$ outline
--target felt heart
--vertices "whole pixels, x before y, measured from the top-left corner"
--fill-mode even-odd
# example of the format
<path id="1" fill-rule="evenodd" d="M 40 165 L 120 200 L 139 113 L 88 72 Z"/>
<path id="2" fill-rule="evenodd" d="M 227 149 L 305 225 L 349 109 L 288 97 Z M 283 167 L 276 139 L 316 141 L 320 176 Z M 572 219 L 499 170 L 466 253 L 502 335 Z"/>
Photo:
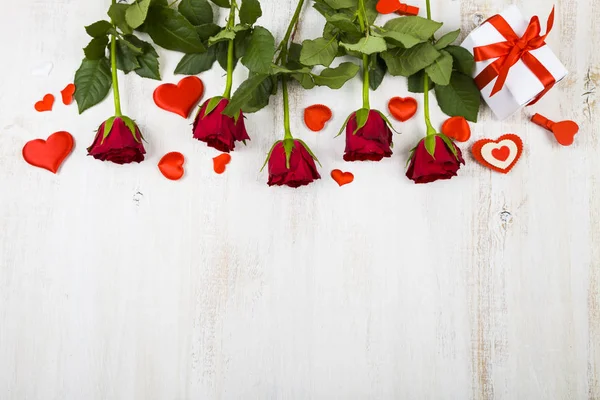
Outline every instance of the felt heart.
<path id="1" fill-rule="evenodd" d="M 338 169 L 336 169 L 331 172 L 331 177 L 337 182 L 340 187 L 350 183 L 354 181 L 354 176 L 352 173 L 348 172 L 343 172 Z"/>
<path id="2" fill-rule="evenodd" d="M 73 100 L 73 97 L 76 89 L 75 85 L 71 83 L 66 86 L 61 92 L 62 100 L 64 105 L 68 105 L 72 104 Z"/>
<path id="3" fill-rule="evenodd" d="M 160 108 L 179 115 L 187 119 L 191 111 L 200 100 L 204 92 L 204 86 L 201 80 L 195 76 L 189 76 L 181 80 L 177 85 L 173 84 L 164 84 L 159 86 L 154 92 L 153 97 L 156 105 Z"/>
<path id="4" fill-rule="evenodd" d="M 441 131 L 443 134 L 460 142 L 465 142 L 469 140 L 471 136 L 471 130 L 467 120 L 463 117 L 458 116 L 447 119 L 442 126 Z"/>
<path id="5" fill-rule="evenodd" d="M 182 153 L 176 152 L 170 152 L 163 156 L 159 162 L 158 167 L 161 172 L 167 179 L 176 181 L 182 178 L 184 174 L 184 170 L 183 166 L 185 159 Z"/>
<path id="6" fill-rule="evenodd" d="M 418 106 L 416 99 L 409 97 L 405 98 L 395 97 L 390 100 L 388 104 L 388 108 L 390 112 L 393 117 L 400 121 L 405 122 L 412 118 L 416 114 Z"/>
<path id="7" fill-rule="evenodd" d="M 55 99 L 54 95 L 50 94 L 48 94 L 44 96 L 43 100 L 39 101 L 35 104 L 35 107 L 36 111 L 41 112 L 51 111 L 52 110 Z"/>
<path id="8" fill-rule="evenodd" d="M 579 132 L 579 125 L 573 121 L 563 121 L 555 123 L 552 127 L 552 131 L 554 135 L 557 142 L 563 146 L 569 146 L 573 144 L 575 135 Z"/>
<path id="9" fill-rule="evenodd" d="M 230 163 L 231 159 L 231 155 L 226 153 L 225 153 L 213 158 L 213 164 L 215 173 L 219 174 L 223 174 L 226 170 L 226 166 Z"/>
<path id="10" fill-rule="evenodd" d="M 506 174 L 513 168 L 521 156 L 523 149 L 523 144 L 521 138 L 514 134 L 508 134 L 502 136 L 496 140 L 484 139 L 477 141 L 472 147 L 472 152 L 475 159 L 483 165 L 498 172 Z"/>
<path id="11" fill-rule="evenodd" d="M 400 9 L 401 5 L 400 1 L 398 0 L 379 0 L 379 1 L 376 6 L 376 9 L 378 13 L 383 14 L 389 14 L 395 12 Z"/>
<path id="12" fill-rule="evenodd" d="M 304 114 L 304 118 L 306 126 L 311 130 L 316 132 L 322 130 L 327 122 L 332 118 L 332 112 L 329 107 L 321 104 L 316 104 L 318 105 L 313 105 L 306 108 Z"/>
<path id="13" fill-rule="evenodd" d="M 22 153 L 24 160 L 31 165 L 48 170 L 56 174 L 62 163 L 71 152 L 74 145 L 74 140 L 71 134 L 64 131 L 60 131 L 50 135 L 47 140 L 38 139 L 27 142 L 23 148 Z"/>

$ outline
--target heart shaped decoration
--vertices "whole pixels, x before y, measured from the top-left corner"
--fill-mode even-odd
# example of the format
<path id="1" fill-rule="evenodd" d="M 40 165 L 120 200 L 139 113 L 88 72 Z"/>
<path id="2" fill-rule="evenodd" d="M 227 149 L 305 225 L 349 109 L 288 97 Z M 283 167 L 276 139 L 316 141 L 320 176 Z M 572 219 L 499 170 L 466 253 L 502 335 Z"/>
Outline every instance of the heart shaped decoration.
<path id="1" fill-rule="evenodd" d="M 204 92 L 204 86 L 201 80 L 195 76 L 189 76 L 181 80 L 177 85 L 173 84 L 165 84 L 161 85 L 154 91 L 153 98 L 156 105 L 160 108 L 179 115 L 187 119 L 191 111 L 201 99 Z"/>
<path id="2" fill-rule="evenodd" d="M 50 111 L 52 110 L 55 99 L 54 95 L 50 94 L 46 94 L 43 99 L 43 100 L 37 102 L 34 107 L 36 111 L 41 112 L 45 112 Z"/>
<path id="3" fill-rule="evenodd" d="M 183 165 L 185 161 L 185 157 L 181 153 L 177 152 L 171 152 L 163 156 L 159 162 L 158 167 L 161 172 L 167 179 L 175 181 L 181 179 L 184 174 L 184 170 Z"/>
<path id="4" fill-rule="evenodd" d="M 324 128 L 326 124 L 332 117 L 332 112 L 330 108 L 326 106 L 321 104 L 316 104 L 318 105 L 313 105 L 306 108 L 304 114 L 304 120 L 307 127 L 311 130 L 316 132 L 320 131 Z"/>
<path id="5" fill-rule="evenodd" d="M 343 172 L 338 169 L 336 169 L 331 172 L 331 177 L 337 182 L 340 187 L 353 182 L 354 178 L 353 174 L 349 172 Z"/>
<path id="6" fill-rule="evenodd" d="M 215 173 L 219 174 L 223 174 L 226 170 L 226 166 L 230 163 L 231 159 L 231 155 L 226 153 L 225 153 L 213 158 L 213 165 Z"/>
<path id="7" fill-rule="evenodd" d="M 26 143 L 22 150 L 22 154 L 25 161 L 31 165 L 48 170 L 56 174 L 63 162 L 73 149 L 74 144 L 74 140 L 71 134 L 62 130 L 51 135 L 46 140 L 40 139 L 33 140 Z"/>
<path id="8" fill-rule="evenodd" d="M 71 83 L 72 84 L 68 84 L 61 92 L 61 94 L 62 100 L 64 105 L 68 105 L 72 104 L 73 100 L 73 97 L 75 93 L 76 89 L 75 85 Z"/>
<path id="9" fill-rule="evenodd" d="M 573 144 L 575 136 L 579 131 L 579 125 L 573 121 L 563 121 L 555 123 L 552 127 L 552 131 L 554 135 L 557 142 L 563 146 L 569 146 Z"/>
<path id="10" fill-rule="evenodd" d="M 393 13 L 400 9 L 401 5 L 401 4 L 399 0 L 379 0 L 376 6 L 376 9 L 378 13 L 383 14 L 388 14 Z"/>
<path id="11" fill-rule="evenodd" d="M 409 120 L 416 114 L 418 106 L 416 99 L 409 97 L 405 98 L 395 97 L 390 100 L 388 104 L 388 108 L 392 116 L 396 119 L 402 122 L 405 122 Z"/>
<path id="12" fill-rule="evenodd" d="M 471 136 L 471 130 L 467 120 L 463 117 L 458 116 L 447 119 L 442 126 L 441 131 L 443 134 L 460 142 L 465 142 L 469 140 Z"/>
<path id="13" fill-rule="evenodd" d="M 521 156 L 523 149 L 523 144 L 521 138 L 514 134 L 506 134 L 496 140 L 484 139 L 477 141 L 472 147 L 472 153 L 475 159 L 483 165 L 498 172 L 506 174 L 513 168 Z"/>

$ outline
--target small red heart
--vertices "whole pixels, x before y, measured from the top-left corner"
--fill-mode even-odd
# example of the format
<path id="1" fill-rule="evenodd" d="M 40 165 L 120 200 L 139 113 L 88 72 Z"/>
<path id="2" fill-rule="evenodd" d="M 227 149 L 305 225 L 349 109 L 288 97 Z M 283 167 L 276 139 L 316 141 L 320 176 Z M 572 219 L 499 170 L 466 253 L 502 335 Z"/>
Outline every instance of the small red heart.
<path id="1" fill-rule="evenodd" d="M 305 123 L 309 129 L 316 132 L 322 130 L 327 122 L 332 118 L 332 110 L 327 106 L 320 104 L 310 106 L 305 109 L 304 116 Z"/>
<path id="2" fill-rule="evenodd" d="M 573 121 L 562 121 L 555 123 L 552 127 L 552 131 L 558 143 L 564 146 L 569 146 L 573 144 L 575 135 L 579 132 L 579 125 Z"/>
<path id="3" fill-rule="evenodd" d="M 64 105 L 68 105 L 72 104 L 73 100 L 73 97 L 75 93 L 76 89 L 75 85 L 71 83 L 66 86 L 61 92 L 62 100 Z"/>
<path id="4" fill-rule="evenodd" d="M 514 134 L 506 134 L 496 140 L 486 139 L 480 140 L 473 144 L 472 149 L 472 153 L 475 159 L 483 165 L 498 172 L 506 174 L 513 168 L 522 155 L 523 149 L 523 144 L 521 138 Z"/>
<path id="5" fill-rule="evenodd" d="M 405 122 L 412 118 L 416 114 L 418 106 L 416 99 L 409 97 L 405 98 L 395 97 L 390 100 L 388 104 L 388 108 L 390 112 L 393 117 L 400 121 Z"/>
<path id="6" fill-rule="evenodd" d="M 510 155 L 510 148 L 506 146 L 502 146 L 504 147 L 493 149 L 491 152 L 492 156 L 496 159 L 502 161 L 506 161 Z"/>
<path id="7" fill-rule="evenodd" d="M 55 99 L 54 95 L 50 94 L 46 94 L 43 99 L 44 100 L 38 101 L 35 105 L 35 110 L 39 112 L 43 112 L 50 111 L 52 110 Z"/>
<path id="8" fill-rule="evenodd" d="M 231 159 L 231 155 L 226 153 L 225 153 L 213 158 L 213 164 L 215 173 L 219 174 L 223 174 L 226 170 L 226 166 L 230 163 Z"/>
<path id="9" fill-rule="evenodd" d="M 187 119 L 191 111 L 200 100 L 204 92 L 204 86 L 202 81 L 196 76 L 189 76 L 181 80 L 177 85 L 173 84 L 163 84 L 156 88 L 153 97 L 156 105 L 160 108 L 179 115 Z"/>
<path id="10" fill-rule="evenodd" d="M 185 161 L 185 157 L 181 153 L 177 152 L 171 152 L 163 156 L 159 162 L 158 167 L 161 172 L 167 179 L 176 181 L 182 178 L 184 174 L 184 170 L 183 165 Z"/>
<path id="11" fill-rule="evenodd" d="M 331 172 L 331 177 L 337 182 L 340 187 L 350 183 L 354 181 L 354 175 L 350 172 L 343 172 L 338 169 L 336 169 Z"/>
<path id="12" fill-rule="evenodd" d="M 465 118 L 459 116 L 447 119 L 442 126 L 441 131 L 445 135 L 454 139 L 460 142 L 465 142 L 469 140 L 471 136 L 471 131 L 470 126 Z"/>
<path id="13" fill-rule="evenodd" d="M 376 9 L 378 13 L 383 14 L 389 14 L 395 12 L 401 8 L 401 4 L 399 0 L 379 0 L 379 1 L 376 6 Z"/>
<path id="14" fill-rule="evenodd" d="M 27 142 L 23 148 L 22 153 L 24 160 L 31 165 L 48 170 L 56 174 L 63 162 L 73 149 L 74 144 L 74 140 L 71 134 L 62 130 L 51 135 L 46 140 L 37 139 Z"/>

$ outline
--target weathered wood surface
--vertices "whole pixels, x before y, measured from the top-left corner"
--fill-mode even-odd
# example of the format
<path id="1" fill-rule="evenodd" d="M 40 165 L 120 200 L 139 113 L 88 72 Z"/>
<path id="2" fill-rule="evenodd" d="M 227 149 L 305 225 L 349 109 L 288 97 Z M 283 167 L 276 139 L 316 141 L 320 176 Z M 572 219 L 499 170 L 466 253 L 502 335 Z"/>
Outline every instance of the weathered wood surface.
<path id="1" fill-rule="evenodd" d="M 57 93 L 71 80 L 87 40 L 81 26 L 102 17 L 109 1 L 25 0 L 8 3 L 0 17 L 2 51 L 0 90 L 0 399 L 145 399 L 600 399 L 600 136 L 598 90 L 600 83 L 600 2 L 593 0 L 557 0 L 557 26 L 548 40 L 572 74 L 531 111 L 543 110 L 550 118 L 577 120 L 583 129 L 572 148 L 562 148 L 520 114 L 504 122 L 495 121 L 486 108 L 474 130 L 474 139 L 514 132 L 522 136 L 527 146 L 521 163 L 505 177 L 478 166 L 471 158 L 456 180 L 417 187 L 402 176 L 408 151 L 424 132 L 421 117 L 397 126 L 404 134 L 395 137 L 394 157 L 378 164 L 346 164 L 340 159 L 345 140 L 332 138 L 348 113 L 360 106 L 360 81 L 339 90 L 292 91 L 293 130 L 319 154 L 324 180 L 301 190 L 267 188 L 265 174 L 258 171 L 272 142 L 282 134 L 281 102 L 275 99 L 268 109 L 247 118 L 253 141 L 235 153 L 226 175 L 214 175 L 211 164 L 216 152 L 191 139 L 189 122 L 157 110 L 150 99 L 156 84 L 130 75 L 122 81 L 125 111 L 140 123 L 149 142 L 145 164 L 119 167 L 92 160 L 84 154 L 98 124 L 111 113 L 110 101 L 82 115 L 58 102 L 53 113 L 35 114 L 31 105 L 46 92 Z M 24 142 L 60 130 L 73 132 L 78 146 L 57 177 L 26 165 L 19 154 Z M 515 2 L 507 0 L 433 0 L 434 18 L 446 21 L 445 30 L 473 28 L 475 22 Z M 264 0 L 261 23 L 282 37 L 294 0 Z M 182 151 L 187 157 L 187 177 L 179 183 L 168 182 L 157 172 L 156 163 L 167 151 Z M 303 107 L 317 102 L 331 105 L 336 119 L 320 134 L 309 132 L 301 121 Z M 405 79 L 389 79 L 371 101 L 382 110 L 391 96 L 408 96 Z M 314 10 L 306 9 L 297 39 L 317 37 L 324 21 Z M 341 190 L 327 176 L 334 167 L 353 171 L 357 181 Z M 550 13 L 551 3 L 545 0 L 517 1 L 526 15 Z M 222 70 L 202 74 L 209 96 L 222 92 Z M 178 55 L 162 51 L 164 79 L 171 82 Z M 56 65 L 49 78 L 32 77 L 29 70 L 47 60 Z M 440 124 L 444 117 L 436 110 L 434 120 Z"/>

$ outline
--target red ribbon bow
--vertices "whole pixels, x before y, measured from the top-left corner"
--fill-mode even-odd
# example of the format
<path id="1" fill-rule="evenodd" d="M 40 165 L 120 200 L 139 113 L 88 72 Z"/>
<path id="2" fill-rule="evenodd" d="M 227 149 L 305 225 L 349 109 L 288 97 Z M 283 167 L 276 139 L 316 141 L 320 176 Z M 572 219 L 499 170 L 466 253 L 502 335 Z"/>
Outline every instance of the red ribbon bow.
<path id="1" fill-rule="evenodd" d="M 545 87 L 544 91 L 535 98 L 529 105 L 534 104 L 549 91 L 556 82 L 553 76 L 536 57 L 529 52 L 543 47 L 546 39 L 553 27 L 554 21 L 554 7 L 547 21 L 547 31 L 545 35 L 541 35 L 541 26 L 538 16 L 533 17 L 523 36 L 519 37 L 505 19 L 501 15 L 496 15 L 487 20 L 507 41 L 474 48 L 474 57 L 476 62 L 498 58 L 484 70 L 474 79 L 480 90 L 484 88 L 496 78 L 496 82 L 491 93 L 491 97 L 503 89 L 510 69 L 520 60 L 532 71 Z"/>

